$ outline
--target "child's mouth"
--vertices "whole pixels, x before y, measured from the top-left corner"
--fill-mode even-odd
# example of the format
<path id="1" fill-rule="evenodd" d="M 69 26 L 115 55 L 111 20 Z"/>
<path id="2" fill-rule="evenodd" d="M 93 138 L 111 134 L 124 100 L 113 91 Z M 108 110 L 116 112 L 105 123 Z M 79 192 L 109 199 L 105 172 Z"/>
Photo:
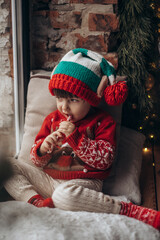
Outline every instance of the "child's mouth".
<path id="1" fill-rule="evenodd" d="M 67 115 L 67 121 L 71 121 L 73 118 L 71 115 Z"/>
<path id="2" fill-rule="evenodd" d="M 73 119 L 73 115 L 62 112 L 62 114 L 66 117 L 67 121 L 72 121 Z"/>

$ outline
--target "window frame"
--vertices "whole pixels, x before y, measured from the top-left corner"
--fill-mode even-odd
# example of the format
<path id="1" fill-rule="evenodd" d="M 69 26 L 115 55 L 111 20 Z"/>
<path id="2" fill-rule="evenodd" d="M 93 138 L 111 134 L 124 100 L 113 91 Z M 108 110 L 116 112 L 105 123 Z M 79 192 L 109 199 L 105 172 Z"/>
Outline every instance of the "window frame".
<path id="1" fill-rule="evenodd" d="M 26 104 L 27 88 L 29 80 L 30 74 L 30 49 L 29 38 L 30 40 L 29 31 L 30 27 L 29 26 L 29 22 L 30 16 L 29 11 L 30 1 L 20 0 L 11 0 L 12 22 L 12 36 L 13 56 L 13 60 L 14 82 L 14 101 L 15 123 L 15 128 L 16 150 L 16 155 L 18 155 L 20 150 L 24 129 L 24 119 Z"/>

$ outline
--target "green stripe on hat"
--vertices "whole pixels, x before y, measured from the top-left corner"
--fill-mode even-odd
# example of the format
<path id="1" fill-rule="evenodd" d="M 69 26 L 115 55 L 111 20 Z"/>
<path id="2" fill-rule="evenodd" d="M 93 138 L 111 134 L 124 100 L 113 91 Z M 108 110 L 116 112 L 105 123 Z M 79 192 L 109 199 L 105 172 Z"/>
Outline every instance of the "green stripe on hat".
<path id="1" fill-rule="evenodd" d="M 109 76 L 108 77 L 112 75 L 116 76 L 116 72 L 114 68 L 111 64 L 108 63 L 108 61 L 106 61 L 103 57 L 102 60 L 100 64 L 100 66 L 102 70 L 102 71 L 104 74 L 105 75 Z"/>
<path id="2" fill-rule="evenodd" d="M 92 71 L 86 67 L 84 67 L 84 66 L 74 62 L 62 61 L 57 65 L 57 66 L 54 72 L 54 74 L 64 74 L 70 76 L 79 80 L 86 84 L 91 89 L 96 93 L 97 91 L 98 86 L 101 80 L 101 78 L 99 77 Z"/>
<path id="3" fill-rule="evenodd" d="M 82 56 L 86 56 L 86 58 L 88 54 L 88 50 L 83 48 L 77 48 L 71 51 L 75 54 L 76 54 L 80 52 L 81 54 L 82 52 Z"/>

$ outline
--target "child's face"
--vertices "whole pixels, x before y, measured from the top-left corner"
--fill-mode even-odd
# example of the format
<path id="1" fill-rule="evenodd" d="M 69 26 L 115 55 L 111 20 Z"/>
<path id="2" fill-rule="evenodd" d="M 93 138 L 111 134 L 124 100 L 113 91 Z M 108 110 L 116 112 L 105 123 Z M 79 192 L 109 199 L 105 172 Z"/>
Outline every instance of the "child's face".
<path id="1" fill-rule="evenodd" d="M 64 116 L 72 122 L 76 122 L 84 118 L 88 113 L 90 109 L 91 105 L 86 101 L 80 98 L 76 97 L 70 97 L 64 98 L 60 97 L 56 97 L 57 107 L 58 109 L 61 113 Z"/>

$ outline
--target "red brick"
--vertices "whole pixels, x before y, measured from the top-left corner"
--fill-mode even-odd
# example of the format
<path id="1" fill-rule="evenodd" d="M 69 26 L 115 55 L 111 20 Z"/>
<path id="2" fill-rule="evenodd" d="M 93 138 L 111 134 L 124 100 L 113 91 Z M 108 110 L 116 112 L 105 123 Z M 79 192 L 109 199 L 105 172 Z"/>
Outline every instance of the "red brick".
<path id="1" fill-rule="evenodd" d="M 105 37 L 102 35 L 97 35 L 99 36 L 91 35 L 87 36 L 89 37 L 83 37 L 79 34 L 77 34 L 79 33 L 75 34 L 76 39 L 77 37 L 76 47 L 79 48 L 83 48 L 90 49 L 92 50 L 100 53 L 103 52 L 107 53 L 108 49 L 107 42 L 106 44 Z"/>
<path id="2" fill-rule="evenodd" d="M 60 25 L 56 20 L 59 16 L 59 12 L 57 11 L 50 11 L 49 16 L 50 14 L 49 18 L 50 16 L 50 20 L 52 27 L 57 28 L 58 28 L 59 24 Z"/>
<path id="3" fill-rule="evenodd" d="M 40 40 L 36 38 L 37 39 L 32 40 L 32 46 L 35 51 L 35 49 L 40 50 L 46 50 L 47 48 L 48 41 L 46 40 Z"/>
<path id="4" fill-rule="evenodd" d="M 54 66 L 55 65 L 60 61 L 64 54 L 62 53 L 57 52 L 53 51 L 55 52 L 50 52 L 49 55 L 49 59 L 48 60 L 50 63 L 51 64 Z"/>
<path id="5" fill-rule="evenodd" d="M 80 28 L 81 26 L 82 19 L 81 14 L 83 13 L 76 11 L 74 11 L 73 14 L 74 14 L 75 22 Z"/>
<path id="6" fill-rule="evenodd" d="M 49 11 L 47 10 L 42 10 L 40 11 L 33 11 L 33 15 L 36 16 L 40 16 L 47 17 L 49 15 Z"/>
<path id="7" fill-rule="evenodd" d="M 53 28 L 68 29 L 75 29 L 80 28 L 81 24 L 81 12 L 76 12 L 78 11 L 67 13 L 69 12 L 62 12 L 54 11 L 50 11 L 50 21 Z"/>
<path id="8" fill-rule="evenodd" d="M 116 15 L 117 14 L 108 13 L 110 14 L 100 14 L 90 13 L 89 16 L 89 30 L 92 31 L 105 31 L 103 32 L 110 31 L 117 31 L 118 29 L 118 19 Z"/>
<path id="9" fill-rule="evenodd" d="M 118 0 L 100 0 L 102 1 L 96 0 L 70 0 L 70 3 L 76 3 L 91 4 L 118 4 Z"/>
<path id="10" fill-rule="evenodd" d="M 114 52 L 115 53 L 108 53 L 105 55 L 104 56 L 105 59 L 112 63 L 115 69 L 119 68 L 118 67 L 118 54 Z"/>

